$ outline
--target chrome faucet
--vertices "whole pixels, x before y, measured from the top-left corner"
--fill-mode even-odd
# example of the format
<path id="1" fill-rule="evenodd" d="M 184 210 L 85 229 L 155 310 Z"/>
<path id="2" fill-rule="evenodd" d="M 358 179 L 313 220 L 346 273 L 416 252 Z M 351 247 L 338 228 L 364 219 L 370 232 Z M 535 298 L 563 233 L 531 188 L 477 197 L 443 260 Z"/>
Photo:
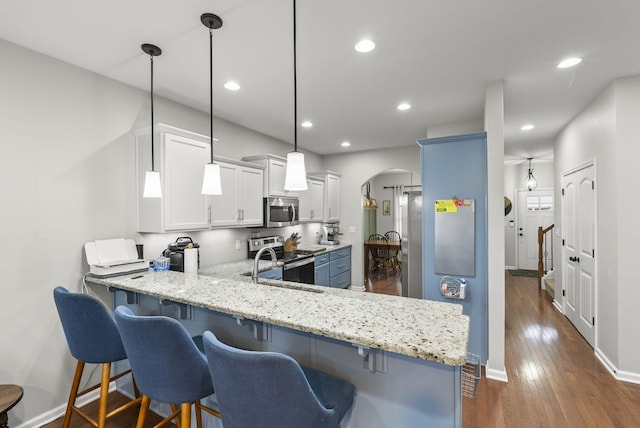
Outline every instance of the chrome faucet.
<path id="1" fill-rule="evenodd" d="M 272 262 L 272 268 L 277 268 L 277 257 L 275 252 L 272 248 L 268 247 L 262 247 L 257 253 L 254 259 L 254 265 L 252 275 L 252 282 L 258 285 L 258 272 L 259 268 L 258 267 L 260 258 L 264 251 L 268 251 L 270 254 Z"/>

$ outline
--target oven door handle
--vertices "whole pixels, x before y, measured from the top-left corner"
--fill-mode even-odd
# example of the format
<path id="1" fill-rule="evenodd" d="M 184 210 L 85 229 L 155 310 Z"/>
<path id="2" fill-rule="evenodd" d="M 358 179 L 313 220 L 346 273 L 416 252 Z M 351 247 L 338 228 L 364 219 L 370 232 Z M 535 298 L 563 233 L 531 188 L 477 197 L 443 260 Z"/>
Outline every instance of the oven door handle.
<path id="1" fill-rule="evenodd" d="M 284 270 L 288 270 L 299 267 L 304 266 L 308 264 L 314 263 L 315 259 L 316 258 L 312 257 L 300 261 L 289 263 L 287 263 L 283 266 Z"/>

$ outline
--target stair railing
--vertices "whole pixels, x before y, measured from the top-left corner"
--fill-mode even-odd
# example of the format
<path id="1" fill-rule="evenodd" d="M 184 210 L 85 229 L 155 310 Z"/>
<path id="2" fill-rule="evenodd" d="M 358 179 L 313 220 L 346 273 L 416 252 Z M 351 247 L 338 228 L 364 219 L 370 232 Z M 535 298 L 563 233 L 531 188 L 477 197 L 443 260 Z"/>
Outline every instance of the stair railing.
<path id="1" fill-rule="evenodd" d="M 542 278 L 548 270 L 549 266 L 545 266 L 545 261 L 550 260 L 552 270 L 553 266 L 553 234 L 550 234 L 548 238 L 546 238 L 546 234 L 554 228 L 554 224 L 552 224 L 545 228 L 539 227 L 538 230 L 538 288 L 542 288 L 541 287 Z M 551 257 L 549 258 L 545 257 L 548 255 L 547 247 L 551 248 Z"/>

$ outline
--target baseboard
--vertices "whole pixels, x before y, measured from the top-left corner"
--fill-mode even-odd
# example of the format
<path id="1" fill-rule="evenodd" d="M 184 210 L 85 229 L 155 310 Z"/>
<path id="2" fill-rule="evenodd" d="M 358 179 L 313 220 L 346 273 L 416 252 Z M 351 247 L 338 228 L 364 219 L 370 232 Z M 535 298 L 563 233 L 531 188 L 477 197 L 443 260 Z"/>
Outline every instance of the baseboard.
<path id="1" fill-rule="evenodd" d="M 501 370 L 489 368 L 489 363 L 488 361 L 485 367 L 485 375 L 487 379 L 490 379 L 499 381 L 507 383 L 508 382 L 508 378 L 506 368 L 507 367 L 503 367 Z"/>
<path id="2" fill-rule="evenodd" d="M 21 425 L 12 426 L 12 428 L 27 428 L 40 427 L 50 423 L 64 416 L 67 405 L 66 401 L 65 403 L 20 424 Z M 94 401 L 99 399 L 100 390 L 97 389 L 84 395 L 76 401 L 76 405 L 80 407 L 84 406 Z M 110 383 L 109 388 L 109 392 L 112 392 L 116 390 L 116 386 L 115 381 Z"/>
<path id="3" fill-rule="evenodd" d="M 631 372 L 618 370 L 616 366 L 608 359 L 606 355 L 601 352 L 600 349 L 596 349 L 595 354 L 598 359 L 616 380 L 626 382 L 637 384 L 640 384 L 640 373 Z"/>
<path id="4" fill-rule="evenodd" d="M 555 299 L 554 298 L 553 303 L 554 307 L 561 313 L 564 314 L 564 312 L 561 304 Z"/>
<path id="5" fill-rule="evenodd" d="M 517 270 L 517 267 L 515 266 L 505 266 L 505 271 L 508 270 Z"/>

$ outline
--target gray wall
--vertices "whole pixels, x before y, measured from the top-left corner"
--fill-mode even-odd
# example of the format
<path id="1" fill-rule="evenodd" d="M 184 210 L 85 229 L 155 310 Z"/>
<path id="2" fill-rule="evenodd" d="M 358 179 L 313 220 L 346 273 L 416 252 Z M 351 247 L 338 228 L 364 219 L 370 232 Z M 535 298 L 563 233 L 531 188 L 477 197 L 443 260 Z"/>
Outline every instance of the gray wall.
<path id="1" fill-rule="evenodd" d="M 125 85 L 0 40 L 0 55 L 3 64 L 0 68 L 0 197 L 0 226 L 4 243 L 1 250 L 4 263 L 1 285 L 2 289 L 0 377 L 1 382 L 20 384 L 25 388 L 25 397 L 11 412 L 11 426 L 17 426 L 39 415 L 55 415 L 65 403 L 74 369 L 52 299 L 52 289 L 59 284 L 77 292 L 81 287 L 81 277 L 88 270 L 82 247 L 86 241 L 119 237 L 131 238 L 144 244 L 147 258 L 157 256 L 177 235 L 140 235 L 135 232 L 134 140 L 129 130 L 149 125 L 149 93 Z M 284 156 L 293 146 L 217 119 L 214 123 L 214 132 L 222 141 L 215 146 L 216 154 L 237 159 L 246 155 L 272 153 Z M 191 235 L 202 245 L 202 262 L 208 264 L 246 257 L 246 250 L 235 250 L 235 239 L 247 240 L 247 229 L 202 232 Z M 156 120 L 206 135 L 209 128 L 209 115 L 157 97 L 155 108 Z M 307 169 L 322 169 L 323 165 L 318 155 L 307 153 Z M 315 230 L 307 225 L 302 232 L 312 236 Z M 142 54 L 136 59 L 144 67 L 145 59 Z M 38 426 L 43 420 L 31 421 L 30 426 Z"/>
<path id="2" fill-rule="evenodd" d="M 597 283 L 596 306 L 596 354 L 618 378 L 640 383 L 640 343 L 637 339 L 637 327 L 640 323 L 640 314 L 637 310 L 637 303 L 640 298 L 640 289 L 636 285 L 637 243 L 640 235 L 634 213 L 640 206 L 640 201 L 632 195 L 637 195 L 637 180 L 634 175 L 640 151 L 637 141 L 640 130 L 640 124 L 637 119 L 640 114 L 640 77 L 632 77 L 615 81 L 594 100 L 560 133 L 555 143 L 555 163 L 556 205 L 560 204 L 560 180 L 563 172 L 590 161 L 596 161 L 596 222 L 597 226 L 596 243 L 596 273 Z M 556 268 L 556 300 L 561 301 L 562 277 L 561 248 L 558 241 L 554 255 Z M 556 224 L 562 226 L 562 218 L 556 210 Z"/>

